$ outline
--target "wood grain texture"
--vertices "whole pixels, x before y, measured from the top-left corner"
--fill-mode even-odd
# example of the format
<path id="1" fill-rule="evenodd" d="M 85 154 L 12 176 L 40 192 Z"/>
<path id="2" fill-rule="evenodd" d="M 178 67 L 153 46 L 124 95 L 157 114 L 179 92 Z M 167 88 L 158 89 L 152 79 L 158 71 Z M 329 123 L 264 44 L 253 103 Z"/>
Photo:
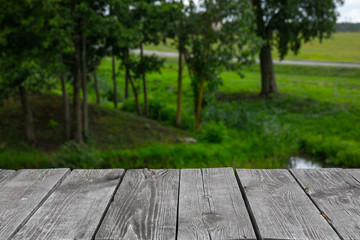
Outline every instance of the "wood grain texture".
<path id="1" fill-rule="evenodd" d="M 179 207 L 178 228 L 178 240 L 198 239 L 200 240 L 213 239 L 257 239 L 254 231 L 234 173 L 233 168 L 217 168 L 215 169 L 185 169 L 181 170 L 180 185 Z"/>
<path id="2" fill-rule="evenodd" d="M 45 202 L 12 239 L 92 239 L 99 224 L 112 198 L 125 170 L 116 169 L 114 170 L 73 170 L 69 176 L 62 182 Z"/>
<path id="3" fill-rule="evenodd" d="M 345 171 L 353 177 L 359 182 L 360 182 L 360 169 L 345 169 Z"/>
<path id="4" fill-rule="evenodd" d="M 322 212 L 323 215 L 336 230 L 343 239 L 360 239 L 360 183 L 348 174 L 342 169 L 309 169 L 305 170 L 299 169 L 290 170 L 308 194 Z"/>
<path id="5" fill-rule="evenodd" d="M 177 208 L 179 180 L 179 170 L 154 170 L 128 170 L 125 175 L 123 180 L 112 202 L 101 226 L 94 239 L 111 239 L 148 240 L 152 239 L 157 240 L 168 240 L 175 239 L 176 231 Z"/>
<path id="6" fill-rule="evenodd" d="M 0 188 L 0 239 L 8 239 L 24 224 L 39 207 L 43 202 L 52 192 L 70 170 L 68 169 L 46 169 L 44 170 L 19 170 L 10 180 L 5 182 Z"/>
<path id="7" fill-rule="evenodd" d="M 277 170 L 279 169 L 266 170 L 238 169 L 236 171 L 250 208 L 257 225 L 260 239 L 322 239 L 326 240 L 335 239 L 339 239 L 336 233 L 321 215 L 319 211 L 287 170 Z"/>
<path id="8" fill-rule="evenodd" d="M 2 183 L 3 185 L 6 179 L 6 181 L 9 180 L 15 173 L 15 171 L 13 170 L 0 170 L 0 187 Z"/>

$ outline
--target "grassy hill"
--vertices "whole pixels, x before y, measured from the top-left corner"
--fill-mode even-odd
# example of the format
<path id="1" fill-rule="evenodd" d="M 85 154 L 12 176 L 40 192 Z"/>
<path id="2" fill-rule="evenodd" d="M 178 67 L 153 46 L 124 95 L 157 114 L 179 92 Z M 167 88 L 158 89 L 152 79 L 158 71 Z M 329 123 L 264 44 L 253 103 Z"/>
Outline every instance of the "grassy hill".
<path id="1" fill-rule="evenodd" d="M 170 126 L 165 126 L 156 121 L 125 112 L 102 107 L 92 104 L 89 107 L 89 122 L 91 134 L 89 141 L 91 141 L 97 148 L 105 150 L 110 148 L 125 149 L 145 146 L 151 143 L 158 142 L 166 142 L 175 143 L 176 139 L 182 136 L 189 135 L 183 131 Z M 31 95 L 30 100 L 34 113 L 36 133 L 38 140 L 37 148 L 44 151 L 52 151 L 59 150 L 61 145 L 65 140 L 63 134 L 63 113 L 61 97 L 53 94 L 43 94 L 39 95 Z M 0 131 L 0 138 L 3 148 L 9 147 L 16 148 L 25 142 L 25 138 L 23 128 L 23 117 L 20 104 L 18 99 L 11 99 L 5 103 L 4 107 L 0 109 L 0 122 L 1 126 Z"/>
<path id="2" fill-rule="evenodd" d="M 36 132 L 38 143 L 35 149 L 31 149 L 28 145 L 25 140 L 22 111 L 19 99 L 12 98 L 6 101 L 0 109 L 0 168 L 16 166 L 16 162 L 24 162 L 28 160 L 26 166 L 33 167 L 38 167 L 37 164 L 45 167 L 49 164 L 45 162 L 50 158 L 52 153 L 61 150 L 61 146 L 65 141 L 63 130 L 63 116 L 62 101 L 60 96 L 53 94 L 41 94 L 29 96 L 34 115 Z M 156 121 L 138 116 L 134 114 L 90 104 L 89 109 L 90 128 L 91 134 L 87 139 L 88 144 L 100 151 L 118 150 L 140 148 L 155 144 L 174 144 L 179 137 L 191 136 L 191 134 L 173 127 L 163 125 Z"/>

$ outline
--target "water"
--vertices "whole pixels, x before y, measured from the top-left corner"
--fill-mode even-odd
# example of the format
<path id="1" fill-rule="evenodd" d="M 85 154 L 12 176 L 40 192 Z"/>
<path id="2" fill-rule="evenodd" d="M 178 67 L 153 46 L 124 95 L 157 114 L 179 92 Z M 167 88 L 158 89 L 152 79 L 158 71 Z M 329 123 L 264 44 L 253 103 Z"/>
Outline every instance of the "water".
<path id="1" fill-rule="evenodd" d="M 320 168 L 324 167 L 322 165 L 318 163 L 302 157 L 296 156 L 291 156 L 287 164 L 287 168 L 293 168 L 297 169 L 306 168 L 308 169 L 313 168 Z"/>

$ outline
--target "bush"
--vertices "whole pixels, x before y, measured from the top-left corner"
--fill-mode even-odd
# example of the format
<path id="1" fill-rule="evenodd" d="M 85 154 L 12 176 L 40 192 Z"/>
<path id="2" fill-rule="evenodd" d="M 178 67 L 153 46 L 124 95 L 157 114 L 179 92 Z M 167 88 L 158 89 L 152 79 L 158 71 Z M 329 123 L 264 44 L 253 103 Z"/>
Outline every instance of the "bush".
<path id="1" fill-rule="evenodd" d="M 223 122 L 219 122 L 217 123 L 213 121 L 211 121 L 205 125 L 202 131 L 202 139 L 210 143 L 220 143 L 224 141 L 227 137 L 227 129 Z"/>
<path id="2" fill-rule="evenodd" d="M 133 98 L 129 98 L 125 100 L 121 108 L 121 110 L 129 112 L 136 112 L 136 108 L 135 99 Z"/>
<path id="3" fill-rule="evenodd" d="M 167 124 L 173 126 L 175 125 L 176 119 L 176 108 L 169 105 L 157 99 L 150 99 L 149 102 L 149 108 L 150 118 Z M 186 130 L 194 130 L 195 128 L 195 121 L 193 116 L 188 114 L 183 110 L 182 113 L 182 120 L 180 128 Z M 122 107 L 122 110 L 129 112 L 136 112 L 136 107 L 135 102 L 133 98 L 129 98 L 129 99 L 125 101 Z"/>
<path id="4" fill-rule="evenodd" d="M 342 167 L 359 167 L 360 153 L 360 145 L 350 141 L 346 141 L 336 136 L 324 136 L 319 134 L 315 135 L 309 134 L 300 139 L 300 147 L 302 151 L 313 156 L 320 158 L 325 160 L 327 164 L 334 165 Z"/>
<path id="5" fill-rule="evenodd" d="M 51 162 L 53 167 L 67 167 L 72 169 L 79 168 L 94 168 L 98 166 L 101 161 L 100 156 L 100 152 L 92 147 L 85 145 L 79 145 L 72 141 L 70 141 L 63 144 L 60 151 L 53 154 L 51 158 Z"/>

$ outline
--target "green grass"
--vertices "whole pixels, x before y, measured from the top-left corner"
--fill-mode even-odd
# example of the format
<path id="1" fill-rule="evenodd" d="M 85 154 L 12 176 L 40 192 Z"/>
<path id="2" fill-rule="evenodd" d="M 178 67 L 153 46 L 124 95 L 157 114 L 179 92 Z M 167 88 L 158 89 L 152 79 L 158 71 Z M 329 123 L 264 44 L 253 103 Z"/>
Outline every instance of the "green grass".
<path id="1" fill-rule="evenodd" d="M 321 42 L 318 40 L 316 40 L 303 44 L 298 55 L 296 55 L 291 52 L 287 55 L 285 59 L 294 60 L 318 60 L 329 61 L 352 62 L 360 62 L 360 32 L 350 32 L 348 33 L 335 33 L 330 39 L 325 39 Z M 276 51 L 273 52 L 274 59 L 278 58 L 278 55 Z"/>
<path id="2" fill-rule="evenodd" d="M 184 71 L 183 104 L 183 130 L 173 128 L 175 118 L 176 102 L 177 70 L 176 59 L 167 59 L 162 73 L 154 73 L 147 76 L 148 82 L 150 109 L 152 120 L 114 109 L 111 101 L 111 63 L 109 58 L 105 58 L 98 70 L 98 76 L 102 99 L 101 106 L 90 105 L 91 133 L 88 139 L 89 146 L 82 148 L 75 147 L 70 144 L 63 145 L 62 129 L 61 98 L 53 94 L 32 95 L 31 102 L 34 108 L 39 144 L 38 149 L 31 149 L 24 141 L 21 110 L 18 99 L 10 99 L 0 110 L 0 168 L 71 167 L 76 167 L 169 168 L 223 167 L 228 166 L 242 168 L 284 168 L 290 156 L 304 154 L 331 165 L 346 167 L 360 167 L 360 69 L 325 67 L 275 65 L 276 75 L 281 94 L 265 99 L 259 97 L 260 83 L 258 65 L 244 70 L 245 77 L 241 78 L 233 72 L 223 73 L 224 83 L 219 89 L 215 99 L 207 99 L 203 113 L 203 131 L 199 133 L 193 131 L 194 124 L 192 94 L 188 74 Z M 132 98 L 124 100 L 124 73 L 119 69 L 118 76 L 118 94 L 121 106 L 125 111 L 134 112 L 134 102 Z M 176 143 L 176 139 L 183 136 L 196 138 L 198 142 L 194 144 Z M 95 102 L 93 81 L 89 85 L 89 100 Z M 142 100 L 141 80 L 136 80 Z M 214 122 L 225 124 L 221 127 L 217 127 Z"/>
<path id="3" fill-rule="evenodd" d="M 232 72 L 223 73 L 224 82 L 217 94 L 217 101 L 209 102 L 204 111 L 203 120 L 205 125 L 213 120 L 225 122 L 226 126 L 235 132 L 231 138 L 225 141 L 221 145 L 229 150 L 231 156 L 238 156 L 234 149 L 239 151 L 243 157 L 258 167 L 270 166 L 275 162 L 280 166 L 285 167 L 286 159 L 291 155 L 304 154 L 316 157 L 330 164 L 335 164 L 339 166 L 360 166 L 360 160 L 360 120 L 360 111 L 359 107 L 360 99 L 360 69 L 341 68 L 275 65 L 276 75 L 281 94 L 266 100 L 258 97 L 260 90 L 258 65 L 244 71 L 245 79 Z M 153 102 L 161 102 L 164 109 L 171 109 L 174 115 L 176 98 L 176 63 L 174 59 L 169 59 L 162 74 L 152 74 L 148 76 L 150 93 Z M 191 116 L 193 111 L 192 96 L 189 79 L 185 71 L 184 88 L 184 112 L 185 116 Z M 235 145 L 240 143 L 244 145 Z"/>
<path id="4" fill-rule="evenodd" d="M 298 55 L 296 55 L 291 52 L 284 59 L 293 60 L 311 60 L 328 61 L 351 62 L 360 62 L 360 32 L 351 32 L 347 33 L 334 33 L 330 39 L 324 39 L 321 43 L 318 39 L 307 43 L 303 43 Z M 164 51 L 173 52 L 177 52 L 176 48 L 169 39 L 167 44 L 161 44 L 157 46 L 151 45 L 145 47 L 145 49 L 150 50 Z M 272 53 L 274 59 L 279 59 L 279 56 L 275 48 Z"/>

